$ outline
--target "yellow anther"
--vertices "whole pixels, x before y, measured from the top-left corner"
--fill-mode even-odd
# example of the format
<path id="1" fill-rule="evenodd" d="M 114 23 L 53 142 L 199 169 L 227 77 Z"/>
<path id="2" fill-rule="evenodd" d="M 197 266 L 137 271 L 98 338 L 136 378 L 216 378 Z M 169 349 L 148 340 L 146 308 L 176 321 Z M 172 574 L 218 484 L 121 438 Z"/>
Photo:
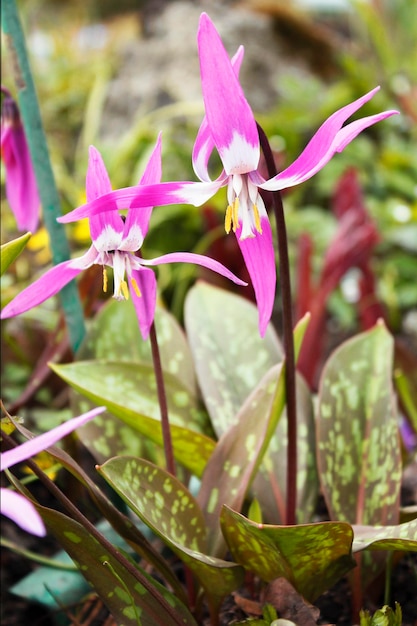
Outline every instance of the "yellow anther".
<path id="1" fill-rule="evenodd" d="M 103 266 L 103 292 L 106 293 L 107 291 L 108 284 L 108 280 L 106 266 Z"/>
<path id="2" fill-rule="evenodd" d="M 236 231 L 239 226 L 238 214 L 239 204 L 239 199 L 236 197 L 233 203 L 233 209 L 232 207 L 233 215 L 232 219 L 233 223 L 233 231 L 236 232 Z"/>
<path id="3" fill-rule="evenodd" d="M 142 297 L 140 296 L 142 295 L 136 280 L 132 277 L 131 278 L 131 284 L 135 292 L 138 297 Z"/>
<path id="4" fill-rule="evenodd" d="M 225 219 L 225 230 L 228 235 L 230 231 L 232 223 L 232 206 L 230 205 L 228 205 L 226 210 Z"/>
<path id="5" fill-rule="evenodd" d="M 129 299 L 129 293 L 128 286 L 125 280 L 122 280 L 120 286 L 120 290 L 122 293 L 122 294 L 126 301 L 127 300 Z"/>
<path id="6" fill-rule="evenodd" d="M 255 227 L 258 233 L 262 234 L 262 229 L 261 225 L 259 212 L 258 208 L 256 204 L 253 204 L 253 208 L 255 223 Z"/>

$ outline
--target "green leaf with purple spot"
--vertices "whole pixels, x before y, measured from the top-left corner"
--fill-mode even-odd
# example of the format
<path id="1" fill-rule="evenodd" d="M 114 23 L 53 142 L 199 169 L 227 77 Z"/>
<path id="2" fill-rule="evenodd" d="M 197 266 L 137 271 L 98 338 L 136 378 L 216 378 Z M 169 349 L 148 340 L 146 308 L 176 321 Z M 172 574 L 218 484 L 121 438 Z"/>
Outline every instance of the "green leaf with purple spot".
<path id="1" fill-rule="evenodd" d="M 160 419 L 160 410 L 156 390 L 156 385 L 153 367 L 147 364 L 120 362 L 92 361 L 90 362 L 78 362 L 62 365 L 51 365 L 52 369 L 64 380 L 77 391 L 96 404 L 106 406 L 109 411 L 133 429 L 136 433 L 159 445 L 163 443 Z M 196 475 L 200 477 L 216 443 L 204 434 L 206 423 L 206 416 L 199 408 L 197 399 L 173 374 L 165 373 L 165 384 L 175 459 Z M 112 453 L 108 443 L 114 434 L 112 425 L 106 423 L 104 415 L 97 423 L 103 428 L 104 436 L 96 441 L 96 446 L 101 446 L 101 454 Z"/>
<path id="2" fill-rule="evenodd" d="M 342 522 L 330 522 L 293 526 L 281 526 L 257 524 L 224 505 L 221 514 L 221 527 L 232 555 L 236 562 L 240 563 L 249 571 L 253 572 L 267 583 L 281 576 L 287 579 L 303 597 L 312 602 L 355 566 L 352 551 L 353 530 L 349 524 Z"/>
<path id="3" fill-rule="evenodd" d="M 139 622 L 143 626 L 196 626 L 196 622 L 187 608 L 172 593 L 143 571 L 139 566 L 135 565 L 138 574 L 137 578 L 94 537 L 80 524 L 60 512 L 36 505 L 49 531 L 57 537 L 61 546 L 67 551 L 78 567 L 80 572 L 94 588 L 117 622 L 121 626 L 138 626 Z"/>
<path id="4" fill-rule="evenodd" d="M 273 326 L 269 325 L 264 339 L 260 338 L 258 326 L 258 315 L 256 307 L 246 299 L 227 291 L 200 281 L 188 292 L 185 304 L 184 317 L 188 340 L 193 356 L 200 388 L 216 434 L 219 438 L 237 419 L 237 414 L 243 403 L 265 375 L 273 366 L 282 361 L 282 350 Z"/>
<path id="5" fill-rule="evenodd" d="M 370 526 L 353 526 L 354 533 L 353 552 L 365 550 L 395 550 L 417 552 L 417 520 L 413 520 L 403 524 L 388 526 L 380 526 L 376 527 Z"/>
<path id="6" fill-rule="evenodd" d="M 243 569 L 235 563 L 221 560 L 208 555 L 206 532 L 203 514 L 197 502 L 182 483 L 166 471 L 145 460 L 132 457 L 119 457 L 110 460 L 98 468 L 99 472 L 119 494 L 133 511 L 162 539 L 196 576 L 206 593 L 209 603 L 213 609 L 217 610 L 223 598 L 238 587 L 243 582 Z"/>

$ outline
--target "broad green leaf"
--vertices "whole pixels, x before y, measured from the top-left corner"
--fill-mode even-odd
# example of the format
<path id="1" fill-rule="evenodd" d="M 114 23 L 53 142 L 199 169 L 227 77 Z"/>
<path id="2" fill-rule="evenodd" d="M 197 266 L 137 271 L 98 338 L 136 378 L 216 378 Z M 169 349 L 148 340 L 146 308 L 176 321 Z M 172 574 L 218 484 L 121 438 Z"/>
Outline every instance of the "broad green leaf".
<path id="1" fill-rule="evenodd" d="M 281 422 L 280 418 L 285 404 L 285 393 L 284 368 L 280 365 L 275 365 L 266 375 L 244 403 L 237 415 L 237 420 L 220 439 L 206 467 L 203 477 L 198 499 L 205 516 L 209 534 L 210 553 L 219 557 L 225 549 L 224 541 L 219 529 L 219 518 L 222 505 L 226 504 L 234 509 L 240 510 L 249 487 L 258 470 L 270 445 L 267 457 L 262 467 L 262 476 L 268 478 L 257 480 L 254 491 L 262 506 L 265 491 L 273 492 L 269 499 L 282 500 L 283 483 L 274 474 L 275 467 L 274 458 L 284 456 L 284 461 L 277 459 L 277 466 L 285 466 L 286 452 L 285 427 L 280 426 Z M 301 496 L 305 495 L 307 474 L 306 469 L 314 448 L 308 453 L 306 440 L 309 424 L 312 420 L 311 415 L 305 417 L 301 408 L 297 416 L 303 427 L 302 432 L 305 454 L 300 466 L 303 472 L 299 484 Z M 295 331 L 298 346 L 306 327 L 306 320 Z M 273 502 L 275 510 L 281 507 Z M 283 517 L 286 511 L 278 510 Z M 275 484 L 279 480 L 281 484 L 275 488 Z"/>
<path id="2" fill-rule="evenodd" d="M 132 301 L 117 302 L 112 298 L 102 308 L 89 327 L 86 337 L 76 356 L 76 361 L 93 360 L 114 360 L 149 364 L 153 364 L 150 342 L 142 339 L 135 310 Z M 137 436 L 137 431 L 129 425 L 107 412 L 100 421 L 85 427 L 82 432 L 83 442 L 99 464 L 114 456 L 128 455 L 146 457 L 154 462 L 163 461 L 161 450 L 149 441 Z M 156 307 L 155 324 L 163 371 L 170 373 L 183 383 L 193 396 L 197 396 L 197 384 L 192 362 L 191 353 L 182 330 L 174 318 L 164 309 Z M 73 391 L 72 400 L 73 411 L 78 414 L 91 408 L 92 403 Z M 210 428 L 206 434 L 212 433 Z"/>
<path id="3" fill-rule="evenodd" d="M 311 393 L 308 387 L 301 376 L 296 376 L 297 436 L 297 508 L 296 513 L 297 523 L 307 523 L 312 521 L 315 512 L 319 490 L 319 484 L 316 464 L 315 441 L 315 424 Z M 252 485 L 251 491 L 259 500 L 264 516 L 264 521 L 271 523 L 284 523 L 285 519 L 287 461 L 287 430 L 286 407 L 278 423 L 277 428 Z"/>
<path id="4" fill-rule="evenodd" d="M 14 260 L 18 257 L 25 247 L 31 236 L 31 232 L 29 232 L 5 244 L 1 245 L 0 250 L 0 275 L 3 275 L 4 273 Z"/>
<path id="5" fill-rule="evenodd" d="M 401 476 L 401 461 L 396 407 L 392 384 L 393 339 L 381 321 L 372 329 L 347 341 L 332 354 L 324 368 L 319 391 L 317 428 L 319 473 L 325 498 L 331 518 L 366 525 L 387 525 L 397 523 L 398 519 Z"/>
<path id="6" fill-rule="evenodd" d="M 119 302 L 111 299 L 103 307 L 94 319 L 89 327 L 85 338 L 76 355 L 76 361 L 96 360 L 121 361 L 153 364 L 150 340 L 143 341 L 140 333 L 135 309 L 131 300 Z M 192 363 L 192 356 L 184 334 L 174 317 L 163 308 L 157 307 L 155 314 L 155 325 L 163 370 L 175 376 L 195 395 L 197 387 L 195 374 Z"/>
<path id="7" fill-rule="evenodd" d="M 253 572 L 263 580 L 268 582 L 280 577 L 286 578 L 304 598 L 312 602 L 355 566 L 355 562 L 352 557 L 352 548 L 353 530 L 349 524 L 342 522 L 323 522 L 315 524 L 292 526 L 279 526 L 256 524 L 224 505 L 221 514 L 221 524 L 224 535 L 234 560 L 242 565 L 249 571 Z"/>
<path id="8" fill-rule="evenodd" d="M 243 403 L 271 367 L 282 361 L 282 350 L 272 325 L 269 325 L 264 340 L 259 336 L 257 308 L 250 302 L 239 296 L 200 281 L 188 293 L 185 304 L 184 316 L 187 335 L 193 356 L 200 388 L 218 438 L 237 420 L 237 414 Z"/>
<path id="9" fill-rule="evenodd" d="M 172 587 L 178 598 L 185 600 L 184 592 L 175 575 L 163 557 L 139 528 L 137 528 L 129 518 L 121 513 L 100 489 L 97 484 L 69 454 L 57 446 L 52 446 L 47 449 L 48 453 L 55 459 L 87 488 L 93 500 L 104 517 L 112 526 L 117 533 L 124 539 L 139 556 L 152 564 Z M 35 435 L 18 423 L 17 428 L 26 438 L 31 439 Z M 20 482 L 16 480 L 14 484 L 20 491 L 21 487 Z M 145 525 L 142 530 L 149 530 Z"/>
<path id="10" fill-rule="evenodd" d="M 94 537 L 80 524 L 60 512 L 37 505 L 36 506 L 49 531 L 57 537 L 61 545 L 68 553 L 77 565 L 81 573 L 94 588 L 120 626 L 138 626 L 139 622 L 143 626 L 177 626 L 186 624 L 196 626 L 196 622 L 185 606 L 169 591 L 148 575 L 136 564 L 137 578 L 107 550 L 105 546 Z"/>
<path id="11" fill-rule="evenodd" d="M 151 365 L 134 363 L 93 361 L 50 366 L 54 371 L 76 390 L 97 404 L 105 405 L 110 412 L 129 425 L 137 432 L 157 444 L 162 445 L 162 437 L 159 408 L 153 369 Z M 165 383 L 175 458 L 195 475 L 200 477 L 216 443 L 204 434 L 205 426 L 205 416 L 199 409 L 197 400 L 173 375 L 165 373 Z M 104 456 L 110 449 L 106 447 L 108 441 L 114 434 L 111 424 L 107 425 L 101 419 L 100 423 L 107 430 L 101 441 L 96 444 L 101 446 L 101 452 Z"/>
<path id="12" fill-rule="evenodd" d="M 196 501 L 183 484 L 169 473 L 145 460 L 131 457 L 119 457 L 110 460 L 98 468 L 99 472 L 125 501 L 128 505 L 177 555 L 193 572 L 206 592 L 211 607 L 216 610 L 224 597 L 239 586 L 243 580 L 243 569 L 238 565 L 208 556 L 205 524 L 203 514 Z"/>
<path id="13" fill-rule="evenodd" d="M 353 526 L 354 533 L 353 548 L 353 552 L 365 550 L 399 550 L 404 551 L 417 552 L 417 520 L 413 520 L 403 524 L 391 526 L 380 526 L 376 527 L 370 526 Z"/>

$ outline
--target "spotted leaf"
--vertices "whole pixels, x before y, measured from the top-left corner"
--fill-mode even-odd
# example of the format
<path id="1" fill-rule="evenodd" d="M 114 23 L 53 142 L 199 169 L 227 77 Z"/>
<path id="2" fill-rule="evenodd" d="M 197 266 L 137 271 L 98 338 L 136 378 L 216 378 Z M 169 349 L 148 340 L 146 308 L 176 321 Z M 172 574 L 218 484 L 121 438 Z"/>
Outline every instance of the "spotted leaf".
<path id="1" fill-rule="evenodd" d="M 356 552 L 363 550 L 400 550 L 413 552 L 417 552 L 417 520 L 413 520 L 406 523 L 398 525 L 373 527 L 374 526 L 353 526 L 354 532 L 353 551 Z"/>
<path id="2" fill-rule="evenodd" d="M 152 365 L 135 363 L 98 361 L 88 361 L 59 365 L 51 365 L 52 369 L 77 391 L 95 403 L 105 405 L 109 411 L 140 434 L 159 445 L 163 443 L 160 421 L 160 412 L 153 369 Z M 197 398 L 171 374 L 165 373 L 165 383 L 175 458 L 183 465 L 199 477 L 215 446 L 215 441 L 203 434 L 206 422 L 205 414 L 199 411 Z M 115 433 L 111 422 L 107 423 L 104 418 L 98 422 L 102 429 L 102 436 L 97 438 L 95 445 L 104 456 L 111 454 L 110 442 Z"/>
<path id="3" fill-rule="evenodd" d="M 109 460 L 97 469 L 124 500 L 133 511 L 168 545 L 196 576 L 205 591 L 211 607 L 216 611 L 223 598 L 243 582 L 243 569 L 235 563 L 225 561 L 208 556 L 206 532 L 203 514 L 197 502 L 182 483 L 166 471 L 145 460 L 132 457 L 120 457 Z"/>
<path id="4" fill-rule="evenodd" d="M 216 434 L 219 438 L 237 419 L 237 414 L 243 403 L 272 366 L 282 361 L 282 350 L 272 325 L 269 325 L 264 339 L 260 339 L 258 327 L 258 315 L 256 307 L 246 299 L 200 281 L 188 293 L 185 304 L 184 316 L 187 335 L 193 356 L 200 388 Z"/>
<path id="5" fill-rule="evenodd" d="M 282 501 L 284 488 L 281 478 L 274 475 L 275 464 L 282 467 L 283 463 L 277 458 L 281 456 L 286 457 L 286 427 L 280 419 L 285 403 L 285 393 L 284 370 L 281 365 L 275 365 L 264 377 L 244 403 L 237 415 L 237 420 L 220 439 L 205 469 L 198 499 L 204 512 L 209 533 L 210 553 L 219 556 L 225 551 L 224 540 L 220 532 L 219 521 L 221 507 L 224 503 L 235 509 L 240 510 L 249 487 L 258 470 L 266 452 L 268 456 L 262 466 L 261 476 L 255 480 L 254 491 L 261 504 L 268 499 Z M 306 494 L 307 465 L 312 455 L 310 450 L 310 455 L 305 453 L 299 467 L 303 469 L 298 485 L 300 506 L 304 504 L 301 500 Z M 301 434 L 305 443 L 309 424 L 312 428 L 312 412 L 305 412 L 300 402 L 298 420 L 303 427 Z M 308 319 L 303 319 L 295 330 L 296 344 L 300 345 Z M 282 508 L 274 501 L 268 510 Z M 303 388 L 303 383 L 299 381 L 299 389 Z M 317 496 L 317 484 L 313 490 Z M 286 511 L 279 510 L 283 517 Z"/>
<path id="6" fill-rule="evenodd" d="M 232 555 L 236 562 L 240 563 L 249 571 L 253 572 L 263 580 L 268 582 L 280 577 L 286 578 L 304 598 L 312 602 L 355 566 L 355 562 L 352 557 L 352 548 L 353 530 L 349 524 L 342 522 L 330 522 L 293 526 L 281 526 L 257 524 L 224 505 L 221 514 L 221 526 Z"/>
<path id="7" fill-rule="evenodd" d="M 62 513 L 37 505 L 38 510 L 50 532 L 57 537 L 61 545 L 68 553 L 74 561 L 82 574 L 94 588 L 117 622 L 121 626 L 137 626 L 140 622 L 141 626 L 196 626 L 196 622 L 186 607 L 169 591 L 136 565 L 137 576 L 133 575 L 128 569 L 107 550 L 105 546 L 94 537 L 80 524 Z"/>
<path id="8" fill-rule="evenodd" d="M 393 340 L 381 321 L 373 329 L 348 340 L 332 354 L 325 366 L 320 384 L 318 403 L 318 462 L 323 491 L 331 518 L 366 525 L 396 524 L 398 520 L 401 473 L 401 461 L 396 407 L 392 384 Z"/>

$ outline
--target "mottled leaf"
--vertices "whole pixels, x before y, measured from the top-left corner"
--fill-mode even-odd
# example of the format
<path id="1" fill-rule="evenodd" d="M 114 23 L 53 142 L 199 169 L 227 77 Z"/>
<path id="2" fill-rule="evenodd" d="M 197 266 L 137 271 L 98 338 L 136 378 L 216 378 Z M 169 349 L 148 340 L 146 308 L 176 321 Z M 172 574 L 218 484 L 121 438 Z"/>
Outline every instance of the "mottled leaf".
<path id="1" fill-rule="evenodd" d="M 143 626 L 177 626 L 186 624 L 196 626 L 196 622 L 185 606 L 169 591 L 148 575 L 135 564 L 139 577 L 135 576 L 120 562 L 94 537 L 80 524 L 60 512 L 36 505 L 49 531 L 56 536 L 60 543 L 77 565 L 81 573 L 94 588 L 120 626 L 138 626 L 139 622 Z"/>
<path id="2" fill-rule="evenodd" d="M 31 232 L 29 232 L 11 241 L 1 245 L 0 250 L 0 275 L 4 275 L 3 274 L 14 260 L 18 257 L 25 247 L 31 236 Z"/>
<path id="3" fill-rule="evenodd" d="M 331 518 L 366 525 L 396 524 L 398 520 L 400 486 L 401 478 L 401 461 L 396 407 L 392 384 L 393 340 L 381 321 L 372 329 L 347 341 L 332 354 L 325 366 L 319 388 L 317 433 L 319 473 L 325 498 Z"/>
<path id="4" fill-rule="evenodd" d="M 357 552 L 363 550 L 399 550 L 404 551 L 417 552 L 417 520 L 413 520 L 404 524 L 389 526 L 380 526 L 376 527 L 370 526 L 353 526 L 354 533 L 353 548 L 353 552 Z"/>
<path id="5" fill-rule="evenodd" d="M 137 432 L 157 444 L 162 445 L 162 435 L 160 423 L 160 411 L 156 391 L 156 385 L 152 366 L 144 364 L 119 362 L 93 361 L 50 366 L 54 371 L 76 390 L 97 404 L 105 405 L 110 412 L 129 425 Z M 197 400 L 173 375 L 165 373 L 165 382 L 175 458 L 194 474 L 200 477 L 216 443 L 204 434 L 206 415 L 199 410 Z M 110 452 L 107 441 L 115 434 L 111 423 L 105 423 L 105 416 L 99 423 L 103 426 L 104 434 L 96 443 L 103 455 Z"/>
<path id="6" fill-rule="evenodd" d="M 264 340 L 259 336 L 257 308 L 250 302 L 239 296 L 200 281 L 188 293 L 185 304 L 184 317 L 188 340 L 192 351 L 198 379 L 206 407 L 210 415 L 216 433 L 219 438 L 237 419 L 237 414 L 243 403 L 271 367 L 282 361 L 282 350 L 272 325 L 269 325 Z"/>
<path id="7" fill-rule="evenodd" d="M 232 508 L 240 510 L 249 487 L 258 469 L 272 438 L 274 442 L 274 450 L 270 451 L 263 470 L 267 475 L 275 470 L 272 458 L 275 454 L 286 456 L 286 442 L 282 437 L 286 429 L 277 428 L 285 403 L 285 393 L 284 370 L 281 365 L 276 365 L 266 375 L 244 403 L 237 415 L 237 420 L 220 439 L 208 463 L 204 473 L 198 500 L 204 512 L 209 533 L 210 553 L 217 556 L 221 555 L 225 548 L 224 541 L 219 529 L 219 518 L 222 505 L 226 504 Z M 280 488 L 274 489 L 274 475 L 265 487 L 265 481 L 260 482 L 255 492 L 262 505 L 263 490 L 268 489 L 273 492 L 272 498 L 276 497 Z M 295 333 L 299 345 L 299 336 L 303 335 L 308 319 L 296 326 Z M 305 477 L 300 483 L 303 493 L 305 486 Z M 301 463 L 304 470 L 307 458 Z"/>
<path id="8" fill-rule="evenodd" d="M 243 582 L 243 569 L 235 563 L 228 562 L 208 556 L 205 524 L 202 512 L 196 501 L 183 484 L 166 471 L 145 460 L 131 457 L 120 457 L 110 460 L 97 469 L 129 506 L 177 555 L 195 575 L 206 592 L 210 605 L 216 610 L 222 599 Z"/>
<path id="9" fill-rule="evenodd" d="M 315 512 L 319 490 L 319 484 L 316 464 L 315 443 L 315 427 L 314 414 L 311 393 L 301 376 L 296 376 L 297 439 L 297 506 L 296 515 L 297 523 L 307 523 L 311 521 Z M 265 521 L 269 523 L 284 523 L 285 519 L 287 467 L 287 430 L 286 407 L 283 413 L 252 485 L 251 492 L 259 500 Z"/>
<path id="10" fill-rule="evenodd" d="M 172 587 L 178 598 L 185 600 L 183 590 L 175 575 L 165 560 L 140 529 L 136 527 L 130 519 L 121 513 L 100 489 L 97 484 L 69 454 L 57 446 L 52 446 L 47 449 L 48 453 L 64 467 L 87 488 L 93 500 L 104 517 L 112 526 L 115 530 L 131 547 L 139 556 L 151 563 Z M 29 439 L 34 438 L 34 434 L 21 425 L 17 424 L 18 431 Z M 17 488 L 21 489 L 20 483 L 15 478 L 14 483 Z M 147 527 L 143 525 L 143 531 L 150 531 Z"/>
<path id="11" fill-rule="evenodd" d="M 221 526 L 232 555 L 236 562 L 240 563 L 249 571 L 253 572 L 263 580 L 268 582 L 280 577 L 286 578 L 304 598 L 312 602 L 355 566 L 351 551 L 353 531 L 349 524 L 342 522 L 323 522 L 315 524 L 292 526 L 279 526 L 256 524 L 224 505 L 221 514 Z"/>
<path id="12" fill-rule="evenodd" d="M 76 361 L 94 360 L 123 361 L 153 364 L 150 340 L 143 341 L 140 333 L 136 313 L 131 300 L 121 302 L 111 299 L 105 304 L 89 326 L 86 336 L 76 355 Z M 155 324 L 162 366 L 163 370 L 175 376 L 195 395 L 196 391 L 196 379 L 192 361 L 192 356 L 184 334 L 174 317 L 164 309 L 157 307 L 155 314 Z"/>

